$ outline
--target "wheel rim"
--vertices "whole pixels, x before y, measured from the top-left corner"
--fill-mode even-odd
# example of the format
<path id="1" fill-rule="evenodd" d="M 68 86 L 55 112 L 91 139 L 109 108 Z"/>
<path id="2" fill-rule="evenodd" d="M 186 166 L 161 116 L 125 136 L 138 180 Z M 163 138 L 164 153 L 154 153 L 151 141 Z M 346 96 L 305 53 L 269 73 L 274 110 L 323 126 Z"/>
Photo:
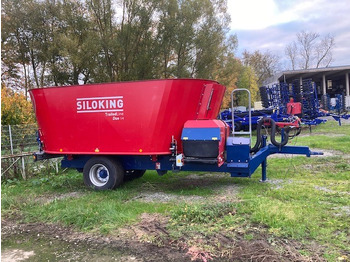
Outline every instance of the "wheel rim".
<path id="1" fill-rule="evenodd" d="M 107 168 L 102 164 L 95 164 L 90 168 L 89 175 L 90 181 L 96 186 L 100 187 L 106 185 L 109 179 L 109 172 Z"/>

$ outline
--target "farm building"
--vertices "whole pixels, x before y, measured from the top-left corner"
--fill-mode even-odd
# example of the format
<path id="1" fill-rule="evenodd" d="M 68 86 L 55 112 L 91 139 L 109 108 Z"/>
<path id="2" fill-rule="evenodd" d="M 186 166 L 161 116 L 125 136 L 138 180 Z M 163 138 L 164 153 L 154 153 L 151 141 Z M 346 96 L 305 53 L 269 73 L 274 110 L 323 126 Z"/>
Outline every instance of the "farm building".
<path id="1" fill-rule="evenodd" d="M 272 78 L 268 80 L 266 84 L 270 83 L 283 82 L 290 84 L 297 82 L 302 83 L 303 79 L 311 79 L 315 84 L 317 88 L 317 94 L 319 98 L 323 95 L 327 94 L 330 98 L 334 98 L 337 94 L 341 94 L 346 96 L 346 107 L 350 108 L 350 88 L 349 81 L 350 65 L 346 65 L 344 66 L 339 66 L 322 68 L 318 68 L 297 70 L 284 71 L 279 73 Z"/>

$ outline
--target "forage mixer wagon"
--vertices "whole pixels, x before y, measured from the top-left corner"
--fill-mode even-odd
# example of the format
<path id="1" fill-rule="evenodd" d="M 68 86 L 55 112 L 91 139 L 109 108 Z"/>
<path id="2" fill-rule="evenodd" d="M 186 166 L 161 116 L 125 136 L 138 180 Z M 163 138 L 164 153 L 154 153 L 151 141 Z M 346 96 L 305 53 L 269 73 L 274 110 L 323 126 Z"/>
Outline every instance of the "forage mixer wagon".
<path id="1" fill-rule="evenodd" d="M 234 177 L 249 177 L 262 164 L 262 181 L 266 181 L 266 157 L 275 153 L 303 154 L 307 156 L 318 153 L 311 152 L 308 147 L 288 146 L 288 126 L 280 143 L 275 140 L 275 122 L 270 119 L 262 119 L 258 125 L 256 144 L 251 148 L 251 137 L 240 137 L 235 131 L 231 136 L 229 126 L 217 118 L 225 91 L 225 87 L 214 81 L 197 79 L 169 79 L 167 80 L 157 80 L 84 85 L 33 89 L 30 92 L 39 128 L 38 132 L 39 152 L 34 154 L 36 160 L 63 156 L 62 167 L 74 168 L 83 173 L 85 184 L 97 190 L 112 189 L 118 186 L 125 180 L 142 176 L 146 170 L 155 170 L 161 175 L 169 171 L 194 171 L 227 172 Z M 272 144 L 266 144 L 266 136 L 261 136 L 260 129 L 264 124 L 272 128 L 271 138 Z"/>

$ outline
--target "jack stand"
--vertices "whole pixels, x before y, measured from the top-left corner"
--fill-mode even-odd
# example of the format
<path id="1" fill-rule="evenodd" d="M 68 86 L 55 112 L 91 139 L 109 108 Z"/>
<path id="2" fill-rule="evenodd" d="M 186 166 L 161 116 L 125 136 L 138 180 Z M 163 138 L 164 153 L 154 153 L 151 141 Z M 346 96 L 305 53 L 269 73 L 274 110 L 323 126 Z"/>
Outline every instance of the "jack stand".
<path id="1" fill-rule="evenodd" d="M 262 171 L 262 180 L 261 178 L 260 182 L 264 183 L 268 181 L 267 176 L 267 158 L 261 163 Z M 262 138 L 262 147 L 265 147 L 266 145 L 267 136 L 263 135 Z"/>

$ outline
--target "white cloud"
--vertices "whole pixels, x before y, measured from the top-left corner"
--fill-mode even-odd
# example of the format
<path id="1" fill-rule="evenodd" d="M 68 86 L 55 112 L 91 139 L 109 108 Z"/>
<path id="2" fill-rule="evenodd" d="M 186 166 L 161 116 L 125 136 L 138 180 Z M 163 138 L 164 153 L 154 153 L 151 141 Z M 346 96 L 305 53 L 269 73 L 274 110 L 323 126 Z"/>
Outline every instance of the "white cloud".
<path id="1" fill-rule="evenodd" d="M 228 2 L 228 12 L 230 13 L 232 21 L 231 26 L 231 30 L 253 30 L 264 29 L 270 26 L 297 21 L 302 21 L 306 22 L 312 20 L 319 19 L 325 16 L 328 17 L 330 11 L 334 9 L 338 11 L 340 5 L 336 5 L 339 0 L 328 1 L 330 0 L 307 0 L 309 1 L 301 0 L 290 1 L 266 0 L 233 0 Z M 343 1 L 341 4 L 344 5 Z M 337 15 L 333 13 L 332 15 Z"/>
<path id="2" fill-rule="evenodd" d="M 228 10 L 231 16 L 232 21 L 231 24 L 231 29 L 236 30 L 254 30 L 263 29 L 275 25 L 300 20 L 308 20 L 310 17 L 309 12 L 315 5 L 319 5 L 322 0 L 315 0 L 306 2 L 304 1 L 290 3 L 285 5 L 281 5 L 280 2 L 276 2 L 273 0 L 234 0 L 228 2 Z"/>
<path id="3" fill-rule="evenodd" d="M 256 0 L 228 0 L 228 10 L 230 13 L 232 22 L 231 27 L 233 33 L 237 33 L 239 44 L 239 53 L 246 49 L 250 51 L 268 49 L 280 56 L 284 58 L 284 47 L 296 38 L 296 34 L 302 30 L 316 32 L 323 36 L 329 34 L 334 35 L 336 44 L 333 54 L 335 60 L 333 65 L 350 65 L 350 19 L 348 19 L 350 11 L 349 1 L 337 0 Z"/>
<path id="4" fill-rule="evenodd" d="M 260 29 L 265 28 L 275 23 L 275 15 L 277 11 L 277 7 L 273 0 L 234 0 L 228 2 L 228 9 L 232 19 L 231 26 L 232 29 L 242 29 L 249 30 Z"/>

